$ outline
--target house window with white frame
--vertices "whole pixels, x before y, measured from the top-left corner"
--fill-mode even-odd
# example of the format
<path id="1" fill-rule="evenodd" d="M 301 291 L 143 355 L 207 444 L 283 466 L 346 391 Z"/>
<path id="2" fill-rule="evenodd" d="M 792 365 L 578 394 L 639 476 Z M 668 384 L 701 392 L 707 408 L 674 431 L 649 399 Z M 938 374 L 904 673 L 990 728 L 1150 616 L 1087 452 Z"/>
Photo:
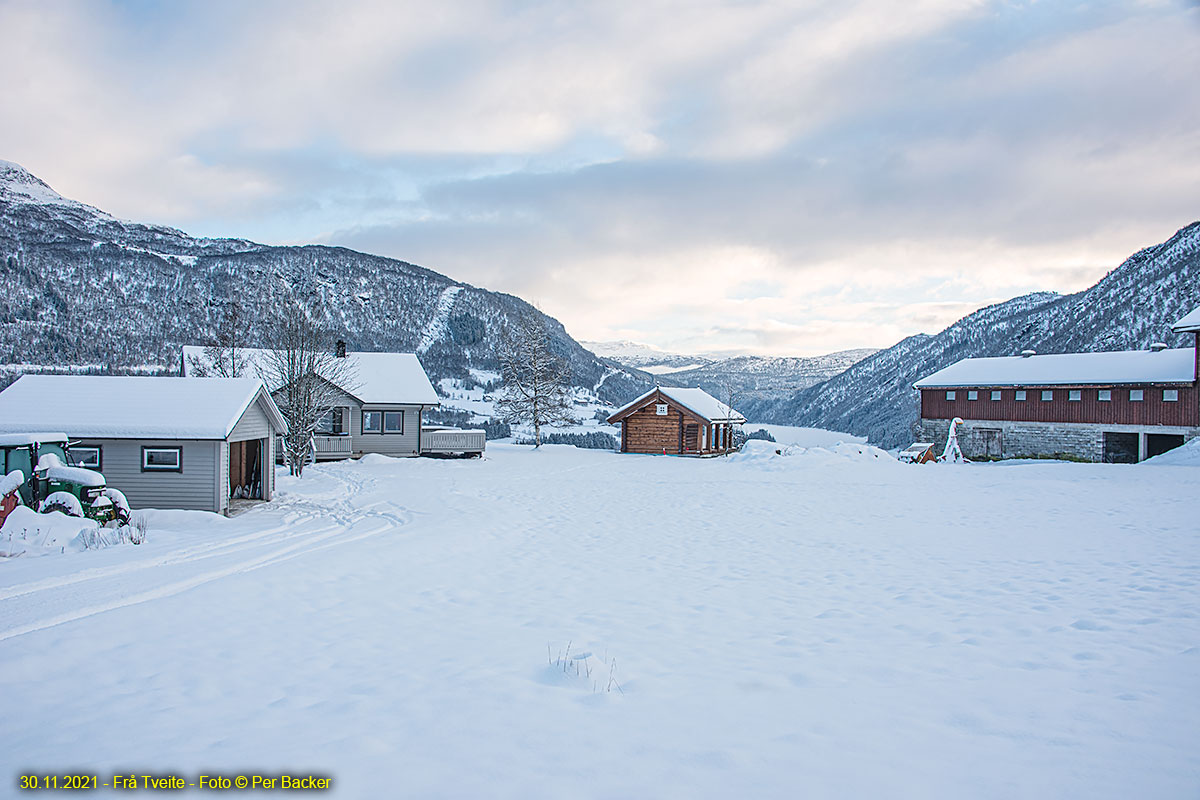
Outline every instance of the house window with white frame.
<path id="1" fill-rule="evenodd" d="M 142 472 L 182 472 L 182 447 L 144 447 L 142 449 Z"/>
<path id="2" fill-rule="evenodd" d="M 1000 401 L 1002 398 L 1002 392 L 999 390 L 991 390 L 991 401 Z"/>
<path id="3" fill-rule="evenodd" d="M 383 421 L 382 412 L 378 411 L 362 411 L 362 429 L 363 433 L 381 433 Z"/>
<path id="4" fill-rule="evenodd" d="M 403 434 L 404 428 L 404 415 L 402 411 L 385 411 L 383 414 L 383 429 L 384 433 Z"/>
<path id="5" fill-rule="evenodd" d="M 948 401 L 954 401 L 956 398 L 956 392 L 952 390 L 945 391 L 945 399 Z"/>
<path id="6" fill-rule="evenodd" d="M 1024 401 L 1027 399 L 1027 395 L 1026 390 L 1015 390 L 1015 401 Z"/>
<path id="7" fill-rule="evenodd" d="M 1163 389 L 1163 393 L 1162 400 L 1165 402 L 1178 402 L 1178 389 Z"/>
<path id="8" fill-rule="evenodd" d="M 978 390 L 968 390 L 968 401 L 974 401 L 978 399 Z"/>
<path id="9" fill-rule="evenodd" d="M 99 446 L 74 446 L 69 448 L 69 455 L 74 466 L 98 470 L 102 470 L 102 448 Z"/>
<path id="10" fill-rule="evenodd" d="M 1074 402 L 1081 401 L 1081 390 L 1068 390 L 1068 402 Z"/>
<path id="11" fill-rule="evenodd" d="M 1144 399 L 1144 390 L 1140 389 L 1131 389 L 1129 392 L 1129 400 L 1132 402 L 1142 402 Z"/>
<path id="12" fill-rule="evenodd" d="M 1041 393 L 1041 400 L 1045 402 L 1053 401 L 1053 390 L 1043 390 Z"/>
<path id="13" fill-rule="evenodd" d="M 1111 402 L 1112 398 L 1112 391 L 1109 389 L 1099 389 L 1098 392 L 1098 401 L 1103 402 Z"/>

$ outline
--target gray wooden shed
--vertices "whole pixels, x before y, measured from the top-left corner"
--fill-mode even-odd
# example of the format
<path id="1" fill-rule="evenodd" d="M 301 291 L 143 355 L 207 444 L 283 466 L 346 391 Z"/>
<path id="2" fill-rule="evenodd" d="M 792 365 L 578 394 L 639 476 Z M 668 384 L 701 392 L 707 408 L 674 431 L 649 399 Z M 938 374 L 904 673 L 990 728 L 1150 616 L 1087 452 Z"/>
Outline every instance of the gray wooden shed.
<path id="1" fill-rule="evenodd" d="M 171 508 L 226 512 L 231 496 L 270 500 L 274 490 L 274 450 L 276 437 L 288 428 L 265 386 L 259 379 L 102 376 L 26 375 L 0 393 L 0 433 L 19 433 L 52 429 L 65 432 L 71 439 L 71 454 L 78 464 L 102 471 L 109 485 L 124 492 L 132 508 Z"/>

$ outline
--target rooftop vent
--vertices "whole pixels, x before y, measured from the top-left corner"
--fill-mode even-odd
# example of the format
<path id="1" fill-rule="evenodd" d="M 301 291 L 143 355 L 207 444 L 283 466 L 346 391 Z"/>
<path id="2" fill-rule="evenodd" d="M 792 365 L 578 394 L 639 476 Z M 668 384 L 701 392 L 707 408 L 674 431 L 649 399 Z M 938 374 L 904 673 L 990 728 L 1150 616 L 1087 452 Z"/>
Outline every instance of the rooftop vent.
<path id="1" fill-rule="evenodd" d="M 1036 351 L 1031 349 L 1028 349 L 1021 351 L 1020 356 L 1023 358 L 1028 358 L 1036 355 Z"/>
<path id="2" fill-rule="evenodd" d="M 1160 342 L 1155 342 L 1149 345 L 1149 350 L 1156 352 L 1162 351 L 1168 348 L 1167 344 Z"/>

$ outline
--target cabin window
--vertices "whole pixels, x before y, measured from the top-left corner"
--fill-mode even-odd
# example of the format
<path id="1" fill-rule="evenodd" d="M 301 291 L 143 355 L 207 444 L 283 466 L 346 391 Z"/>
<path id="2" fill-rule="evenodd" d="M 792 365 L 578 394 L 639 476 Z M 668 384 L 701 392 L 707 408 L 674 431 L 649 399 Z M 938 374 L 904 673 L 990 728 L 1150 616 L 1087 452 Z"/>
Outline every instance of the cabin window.
<path id="1" fill-rule="evenodd" d="M 1000 390 L 993 390 L 991 393 L 991 401 L 999 401 L 1003 398 Z"/>
<path id="2" fill-rule="evenodd" d="M 380 433 L 382 430 L 382 413 L 378 411 L 364 411 L 362 414 L 362 429 L 364 433 Z"/>
<path id="3" fill-rule="evenodd" d="M 182 447 L 142 447 L 142 472 L 150 471 L 155 472 L 161 471 L 182 472 Z"/>
<path id="4" fill-rule="evenodd" d="M 946 391 L 945 396 L 946 401 L 954 401 L 956 398 L 956 392 L 951 390 L 952 391 Z"/>
<path id="5" fill-rule="evenodd" d="M 968 400 L 973 401 L 978 399 L 978 392 L 975 390 L 968 390 Z"/>
<path id="6" fill-rule="evenodd" d="M 1041 401 L 1053 401 L 1053 390 L 1043 390 L 1041 393 Z"/>
<path id="7" fill-rule="evenodd" d="M 1015 401 L 1026 401 L 1026 390 L 1015 390 Z"/>
<path id="8" fill-rule="evenodd" d="M 78 446 L 69 448 L 69 454 L 74 465 L 80 467 L 98 470 L 102 469 L 102 455 L 100 446 Z"/>
<path id="9" fill-rule="evenodd" d="M 1107 389 L 1098 390 L 1098 401 L 1107 402 L 1111 402 L 1112 396 L 1111 390 Z"/>
<path id="10" fill-rule="evenodd" d="M 668 415 L 668 404 L 656 404 L 655 409 L 655 414 L 659 416 L 664 416 Z"/>
<path id="11" fill-rule="evenodd" d="M 1164 389 L 1162 398 L 1164 402 L 1178 402 L 1178 389 Z"/>
<path id="12" fill-rule="evenodd" d="M 1081 401 L 1081 390 L 1068 390 L 1068 401 Z"/>
<path id="13" fill-rule="evenodd" d="M 1144 390 L 1140 389 L 1131 389 L 1129 393 L 1129 400 L 1132 402 L 1139 402 L 1143 401 Z"/>
<path id="14" fill-rule="evenodd" d="M 318 422 L 315 431 L 318 434 L 329 435 L 344 435 L 348 432 L 345 425 L 346 418 L 345 409 L 338 407 L 329 410 Z"/>
<path id="15" fill-rule="evenodd" d="M 403 412 L 399 411 L 390 412 L 383 412 L 384 433 L 394 433 L 403 434 Z"/>

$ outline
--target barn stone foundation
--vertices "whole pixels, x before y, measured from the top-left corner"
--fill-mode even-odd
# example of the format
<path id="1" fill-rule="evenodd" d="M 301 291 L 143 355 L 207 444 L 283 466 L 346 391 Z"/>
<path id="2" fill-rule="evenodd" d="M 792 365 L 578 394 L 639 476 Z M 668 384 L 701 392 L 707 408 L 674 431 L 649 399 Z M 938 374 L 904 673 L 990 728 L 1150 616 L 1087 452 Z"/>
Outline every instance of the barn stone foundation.
<path id="1" fill-rule="evenodd" d="M 959 444 L 965 457 L 974 460 L 1009 458 L 1057 458 L 1098 462 L 1105 461 L 1105 434 L 1131 434 L 1136 437 L 1137 461 L 1147 457 L 1149 436 L 1173 435 L 1182 436 L 1184 441 L 1200 437 L 1200 428 L 1189 428 L 1162 426 L 1104 425 L 1078 423 L 1061 423 L 967 420 L 957 428 Z M 935 442 L 935 453 L 940 454 L 948 435 L 949 419 L 923 419 L 918 424 L 919 441 Z"/>

